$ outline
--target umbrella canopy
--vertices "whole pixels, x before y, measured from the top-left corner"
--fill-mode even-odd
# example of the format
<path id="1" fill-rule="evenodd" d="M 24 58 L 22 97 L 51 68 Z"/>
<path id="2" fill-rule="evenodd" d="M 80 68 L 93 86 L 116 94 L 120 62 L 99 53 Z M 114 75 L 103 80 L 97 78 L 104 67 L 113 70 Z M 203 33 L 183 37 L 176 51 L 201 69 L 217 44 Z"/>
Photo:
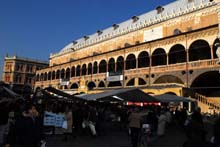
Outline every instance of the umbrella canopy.
<path id="1" fill-rule="evenodd" d="M 114 90 L 100 93 L 95 94 L 91 94 L 78 96 L 77 97 L 91 101 L 91 100 L 104 101 L 119 101 L 140 102 L 159 102 L 158 100 L 151 96 L 139 89 L 116 89 L 118 90 Z"/>
<path id="2" fill-rule="evenodd" d="M 154 97 L 158 100 L 162 102 L 187 102 L 194 101 L 192 99 L 185 97 L 175 95 L 169 94 L 162 94 L 160 95 L 155 95 Z"/>

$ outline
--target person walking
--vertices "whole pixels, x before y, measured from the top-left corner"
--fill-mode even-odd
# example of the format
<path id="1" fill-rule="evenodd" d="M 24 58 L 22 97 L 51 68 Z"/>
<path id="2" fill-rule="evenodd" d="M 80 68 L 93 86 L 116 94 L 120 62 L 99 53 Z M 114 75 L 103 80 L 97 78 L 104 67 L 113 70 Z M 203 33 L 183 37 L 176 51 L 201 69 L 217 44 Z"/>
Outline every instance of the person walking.
<path id="1" fill-rule="evenodd" d="M 73 117 L 72 112 L 72 108 L 68 106 L 66 107 L 65 116 L 65 121 L 67 122 L 67 126 L 64 130 L 64 139 L 62 140 L 67 141 L 68 140 L 68 136 L 72 136 L 73 137 L 72 131 L 73 127 L 73 119 L 72 115 Z"/>
<path id="2" fill-rule="evenodd" d="M 166 123 L 167 119 L 164 111 L 163 110 L 160 112 L 160 116 L 158 118 L 158 125 L 157 134 L 160 138 L 161 137 L 165 135 L 165 131 Z"/>
<path id="3" fill-rule="evenodd" d="M 220 147 L 220 117 L 218 117 L 215 121 L 213 127 L 213 136 L 211 141 L 214 145 L 216 147 Z"/>
<path id="4" fill-rule="evenodd" d="M 138 140 L 140 132 L 141 124 L 141 114 L 140 116 L 139 110 L 138 108 L 134 108 L 133 112 L 130 115 L 128 120 L 129 122 L 129 126 L 131 133 L 131 137 L 132 147 L 137 147 L 138 145 Z"/>
<path id="5" fill-rule="evenodd" d="M 21 117 L 18 118 L 15 122 L 15 126 L 14 131 L 15 133 L 13 137 L 16 138 L 15 142 L 15 146 L 18 147 L 39 147 L 43 141 L 44 140 L 43 131 L 43 120 L 40 116 L 34 105 L 30 104 L 26 104 L 25 109 Z M 9 141 L 8 144 L 5 146 L 10 147 L 11 145 L 11 143 Z"/>

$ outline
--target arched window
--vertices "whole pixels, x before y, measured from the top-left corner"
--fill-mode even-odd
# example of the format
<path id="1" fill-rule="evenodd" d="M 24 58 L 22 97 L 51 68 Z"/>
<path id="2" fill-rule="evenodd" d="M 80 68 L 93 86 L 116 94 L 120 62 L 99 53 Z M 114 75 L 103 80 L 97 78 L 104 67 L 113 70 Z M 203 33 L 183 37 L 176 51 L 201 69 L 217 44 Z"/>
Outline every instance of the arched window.
<path id="1" fill-rule="evenodd" d="M 56 75 L 56 79 L 59 79 L 60 77 L 60 70 L 57 70 Z"/>
<path id="2" fill-rule="evenodd" d="M 99 73 L 105 73 L 107 70 L 107 64 L 105 60 L 102 60 L 99 65 Z"/>
<path id="3" fill-rule="evenodd" d="M 89 63 L 88 66 L 88 75 L 92 74 L 92 63 Z"/>
<path id="4" fill-rule="evenodd" d="M 109 60 L 108 67 L 108 71 L 111 72 L 115 72 L 115 62 L 114 58 L 112 58 Z"/>
<path id="5" fill-rule="evenodd" d="M 86 64 L 83 64 L 82 69 L 82 75 L 86 75 L 87 69 L 86 68 Z"/>
<path id="6" fill-rule="evenodd" d="M 124 69 L 124 58 L 121 56 L 120 55 L 117 59 L 116 70 L 117 72 L 125 70 Z"/>
<path id="7" fill-rule="evenodd" d="M 76 66 L 72 66 L 71 71 L 71 77 L 75 77 L 75 72 L 76 74 L 75 67 Z"/>
<path id="8" fill-rule="evenodd" d="M 97 73 L 98 65 L 98 64 L 95 60 L 93 68 L 93 74 L 96 74 Z"/>
<path id="9" fill-rule="evenodd" d="M 149 67 L 150 61 L 149 55 L 148 52 L 145 51 L 141 52 L 138 56 L 138 68 L 147 67 Z"/>
<path id="10" fill-rule="evenodd" d="M 66 79 L 69 79 L 70 77 L 70 68 L 67 68 L 66 71 Z"/>
<path id="11" fill-rule="evenodd" d="M 78 65 L 76 71 L 76 76 L 80 76 L 81 72 L 81 69 L 80 65 Z"/>
<path id="12" fill-rule="evenodd" d="M 137 68 L 136 67 L 136 58 L 134 54 L 129 54 L 126 59 L 126 70 L 133 69 Z"/>
<path id="13" fill-rule="evenodd" d="M 62 69 L 61 72 L 61 79 L 64 79 L 65 77 L 65 69 Z"/>
<path id="14" fill-rule="evenodd" d="M 152 55 L 152 66 L 165 65 L 167 64 L 167 56 L 165 50 L 161 48 L 159 48 L 155 50 Z"/>

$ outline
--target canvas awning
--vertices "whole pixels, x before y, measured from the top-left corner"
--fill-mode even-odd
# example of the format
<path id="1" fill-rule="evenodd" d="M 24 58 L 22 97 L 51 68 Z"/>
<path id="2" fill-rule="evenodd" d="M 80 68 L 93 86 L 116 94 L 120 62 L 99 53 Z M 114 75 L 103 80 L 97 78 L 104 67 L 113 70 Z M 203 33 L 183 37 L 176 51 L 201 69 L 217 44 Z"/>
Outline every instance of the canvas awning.
<path id="1" fill-rule="evenodd" d="M 175 95 L 169 94 L 163 94 L 159 95 L 155 95 L 154 97 L 161 102 L 189 102 L 194 101 L 192 99 L 185 97 Z"/>
<path id="2" fill-rule="evenodd" d="M 118 90 L 113 90 L 100 93 L 95 94 L 81 95 L 76 96 L 89 101 L 93 100 L 100 101 L 118 101 L 140 102 L 159 102 L 158 100 L 151 96 L 139 89 L 116 89 Z"/>
<path id="3" fill-rule="evenodd" d="M 3 86 L 1 87 L 0 88 L 1 88 L 0 93 L 0 97 L 1 97 L 14 98 L 12 99 L 16 98 L 20 98 L 21 96 L 10 89 L 4 86 Z"/>
<path id="4" fill-rule="evenodd" d="M 78 101 L 82 101 L 83 100 L 73 95 L 71 95 L 62 91 L 52 87 L 48 87 L 44 89 L 43 90 L 44 94 L 47 94 L 45 93 L 49 94 L 50 92 L 56 94 L 57 96 L 57 98 L 63 97 L 61 98 L 65 99 L 69 99 L 77 101 L 78 99 Z"/>

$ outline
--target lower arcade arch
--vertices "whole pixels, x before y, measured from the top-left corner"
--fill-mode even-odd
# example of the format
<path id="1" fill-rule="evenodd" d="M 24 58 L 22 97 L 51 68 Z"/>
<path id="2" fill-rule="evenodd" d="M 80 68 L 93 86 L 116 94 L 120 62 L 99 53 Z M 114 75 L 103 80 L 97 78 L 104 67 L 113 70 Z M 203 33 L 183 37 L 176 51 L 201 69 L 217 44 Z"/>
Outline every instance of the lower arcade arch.
<path id="1" fill-rule="evenodd" d="M 141 78 L 138 78 L 138 85 L 146 85 L 147 84 L 145 80 Z"/>
<path id="2" fill-rule="evenodd" d="M 90 90 L 96 87 L 96 84 L 93 82 L 89 82 L 87 85 L 89 90 Z"/>
<path id="3" fill-rule="evenodd" d="M 184 82 L 179 78 L 175 76 L 171 75 L 165 75 L 160 77 L 154 81 L 154 84 L 160 84 L 167 83 L 171 83 L 184 84 Z"/>
<path id="4" fill-rule="evenodd" d="M 70 88 L 71 89 L 77 89 L 79 87 L 77 83 L 73 83 Z"/>
<path id="5" fill-rule="evenodd" d="M 135 84 L 135 79 L 134 78 L 130 80 L 129 80 L 126 85 L 127 86 L 134 86 Z"/>
<path id="6" fill-rule="evenodd" d="M 211 71 L 200 74 L 198 77 L 195 78 L 191 84 L 190 88 L 195 92 L 208 97 L 220 97 L 220 75 L 219 71 Z"/>
<path id="7" fill-rule="evenodd" d="M 105 83 L 102 81 L 100 81 L 100 83 L 98 85 L 99 88 L 101 88 L 105 87 Z"/>

